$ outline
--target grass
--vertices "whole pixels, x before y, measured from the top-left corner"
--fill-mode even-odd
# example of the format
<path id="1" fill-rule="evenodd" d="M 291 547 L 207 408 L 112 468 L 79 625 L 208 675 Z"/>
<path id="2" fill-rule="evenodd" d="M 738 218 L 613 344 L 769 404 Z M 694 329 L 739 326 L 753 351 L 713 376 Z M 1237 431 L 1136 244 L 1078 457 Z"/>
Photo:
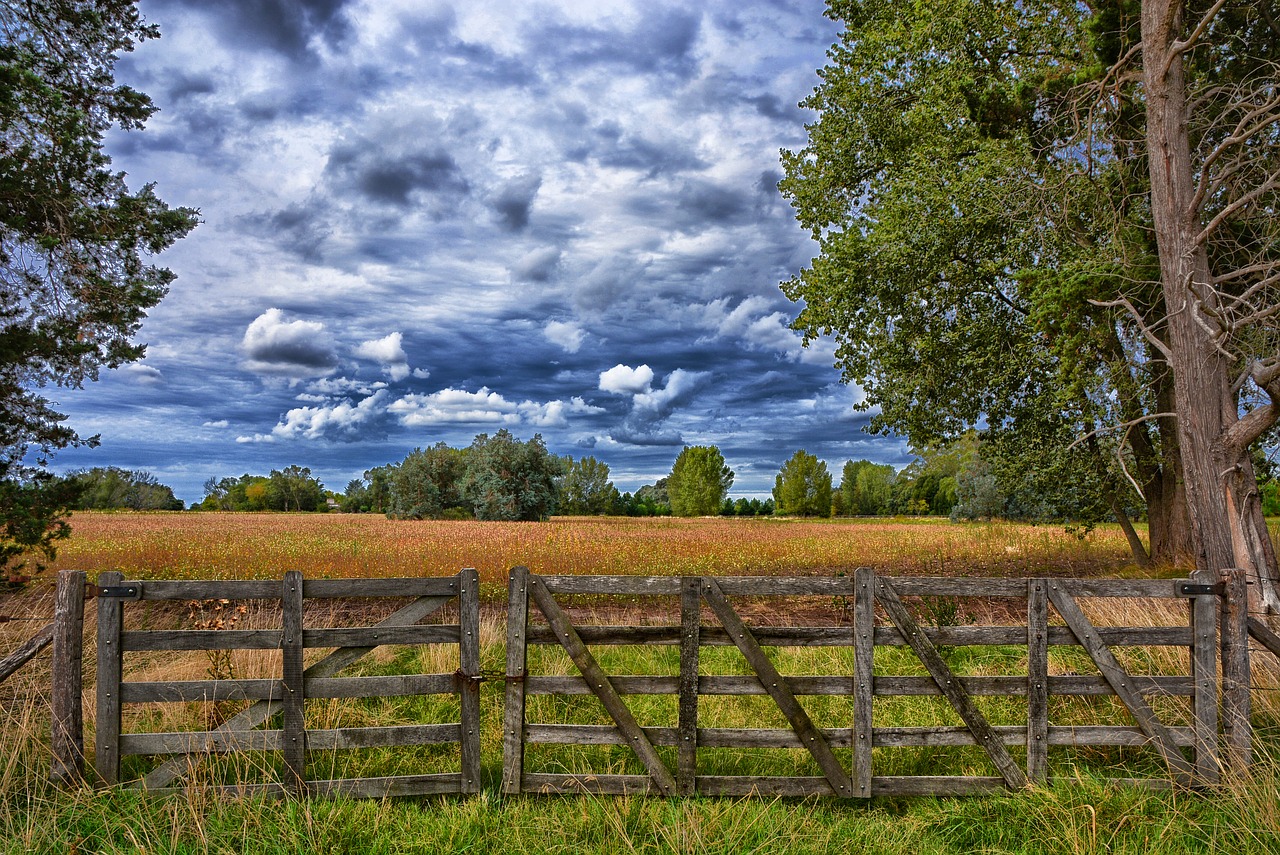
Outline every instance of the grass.
<path id="1" fill-rule="evenodd" d="M 1159 773 L 1146 751 L 1051 750 L 1054 785 L 1012 794 L 970 799 L 744 799 L 547 796 L 499 797 L 502 681 L 483 685 L 483 792 L 478 796 L 373 801 L 221 799 L 199 785 L 172 797 L 146 797 L 127 790 L 60 789 L 48 784 L 47 659 L 35 661 L 0 687 L 0 853 L 392 853 L 431 852 L 611 853 L 1187 853 L 1280 851 L 1280 759 L 1275 671 L 1260 668 L 1255 702 L 1261 756 L 1252 771 L 1204 792 L 1153 792 L 1106 783 L 1109 776 Z M 507 563 L 524 563 L 543 573 L 829 573 L 867 563 L 887 572 L 991 574 L 1125 572 L 1122 540 L 1104 530 L 1081 542 L 1052 529 L 1021 526 L 951 526 L 943 523 L 575 520 L 533 525 L 391 523 L 371 517 L 77 514 L 75 535 L 63 551 L 64 566 L 123 570 L 132 577 L 277 576 L 288 567 L 313 575 L 447 574 L 466 564 L 482 568 L 494 593 Z M 456 718 L 456 701 L 447 697 L 309 703 L 309 727 Z M 456 770 L 456 750 L 430 747 L 411 754 L 384 751 L 342 752 L 311 757 L 317 774 L 384 774 Z M 961 749 L 876 749 L 876 774 L 993 774 L 980 751 Z M 703 774 L 815 774 L 803 750 L 700 751 Z M 620 749 L 531 746 L 528 769 L 638 771 L 638 764 Z M 457 653 L 438 647 L 382 650 L 362 663 L 358 673 L 450 672 Z M 784 726 L 768 699 L 703 698 L 704 727 Z M 952 724 L 954 715 L 932 698 L 877 698 L 876 725 Z M 678 668 L 672 649 L 602 647 L 596 651 L 610 672 L 673 674 Z M 125 730 L 198 729 L 210 711 L 201 705 L 128 706 L 133 719 Z M 853 673 L 846 651 L 829 648 L 770 650 L 783 674 Z M 1025 673 L 1025 650 L 957 647 L 946 654 L 962 673 Z M 603 712 L 592 698 L 530 697 L 530 721 L 604 722 Z M 180 661 L 138 657 L 129 678 L 198 679 L 211 664 L 198 653 Z M 1126 651 L 1128 667 L 1144 672 L 1186 672 L 1185 651 L 1155 648 Z M 1181 623 L 1186 610 L 1163 614 L 1118 601 L 1112 613 L 1089 611 L 1099 624 Z M 206 780 L 277 775 L 278 759 L 261 755 L 207 770 Z M 807 697 L 802 701 L 819 726 L 848 727 L 848 699 Z M 491 672 L 503 668 L 502 623 L 490 607 L 482 632 L 483 667 Z M 1054 724 L 1125 714 L 1067 698 L 1055 698 Z M 274 676 L 279 660 L 268 651 L 240 651 L 230 666 L 241 676 Z M 643 724 L 671 725 L 675 715 L 673 698 L 629 698 Z M 703 648 L 703 673 L 747 673 L 733 648 Z M 981 698 L 980 705 L 996 724 L 1020 723 L 1026 707 L 1018 700 Z M 921 674 L 905 649 L 877 650 L 877 674 Z M 557 648 L 533 648 L 531 673 L 576 673 Z M 1066 648 L 1054 650 L 1054 672 L 1085 671 L 1088 663 Z M 4 651 L 40 624 L 0 624 Z M 580 613 L 613 623 L 616 615 L 591 602 Z M 266 625 L 273 616 L 250 612 L 240 628 Z M 45 601 L 38 590 L 16 602 L 37 610 Z M 149 621 L 182 620 L 180 615 L 156 613 Z M 1183 715 L 1176 699 L 1161 714 Z M 961 619 L 939 603 L 941 620 Z M 983 622 L 999 614 L 975 605 Z M 150 762 L 138 759 L 130 772 L 142 773 Z"/>

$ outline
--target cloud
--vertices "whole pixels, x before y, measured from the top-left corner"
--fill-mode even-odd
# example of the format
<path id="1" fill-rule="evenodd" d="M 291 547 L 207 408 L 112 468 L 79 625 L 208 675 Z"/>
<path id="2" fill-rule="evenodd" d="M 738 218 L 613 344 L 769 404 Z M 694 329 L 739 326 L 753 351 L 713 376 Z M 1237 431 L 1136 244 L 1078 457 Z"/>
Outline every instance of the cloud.
<path id="1" fill-rule="evenodd" d="M 510 231 L 522 231 L 528 225 L 531 207 L 542 182 L 542 175 L 535 173 L 529 173 L 508 181 L 495 195 L 489 203 L 498 216 L 501 224 Z"/>
<path id="2" fill-rule="evenodd" d="M 123 365 L 118 371 L 131 382 L 138 385 L 151 386 L 160 386 L 165 384 L 165 378 L 161 371 L 151 366 L 136 364 Z"/>
<path id="3" fill-rule="evenodd" d="M 281 422 L 272 429 L 272 436 L 282 439 L 298 439 L 317 440 L 322 439 L 351 441 L 370 438 L 371 435 L 384 433 L 379 424 L 386 412 L 386 402 L 390 394 L 385 390 L 379 390 L 372 395 L 356 403 L 344 399 L 325 406 L 296 408 L 288 411 Z"/>
<path id="4" fill-rule="evenodd" d="M 229 427 L 229 421 L 226 419 L 221 419 L 202 423 L 202 427 L 221 428 L 225 428 Z"/>
<path id="5" fill-rule="evenodd" d="M 408 364 L 408 358 L 402 346 L 402 332 L 393 332 L 382 338 L 363 342 L 355 348 L 356 355 L 380 363 L 393 381 L 399 381 L 409 376 L 411 370 Z"/>
<path id="6" fill-rule="evenodd" d="M 548 341 L 559 346 L 569 353 L 577 353 L 581 347 L 586 333 L 577 323 L 556 321 L 552 320 L 547 323 L 544 329 L 544 335 Z"/>
<path id="7" fill-rule="evenodd" d="M 318 321 L 288 320 L 279 308 L 270 308 L 251 323 L 245 331 L 242 346 L 249 359 L 247 367 L 257 373 L 283 376 L 297 379 L 327 375 L 338 365 L 332 341 L 323 323 Z"/>
<path id="8" fill-rule="evenodd" d="M 598 414 L 604 410 L 587 404 L 581 397 L 574 397 L 568 402 L 557 400 L 539 404 L 532 401 L 513 402 L 486 387 L 474 392 L 450 388 L 426 395 L 408 395 L 390 404 L 387 411 L 399 417 L 402 425 L 412 427 L 457 423 L 518 425 L 523 424 L 537 427 L 566 426 L 570 414 Z"/>
<path id="9" fill-rule="evenodd" d="M 344 141 L 334 146 L 329 156 L 325 172 L 335 180 L 339 188 L 354 191 L 370 201 L 407 209 L 420 194 L 460 197 L 470 191 L 470 185 L 454 157 L 438 143 L 434 144 L 425 139 L 413 139 L 402 142 L 393 137 L 389 139 L 358 138 Z"/>
<path id="10" fill-rule="evenodd" d="M 622 364 L 618 364 L 599 375 L 599 390 L 622 395 L 643 393 L 648 391 L 654 378 L 654 371 L 646 364 L 633 368 Z"/>
<path id="11" fill-rule="evenodd" d="M 554 247 L 547 247 L 529 252 L 522 257 L 512 266 L 511 271 L 515 279 L 521 281 L 545 282 L 550 280 L 556 271 L 560 264 L 562 254 L 560 250 Z"/>

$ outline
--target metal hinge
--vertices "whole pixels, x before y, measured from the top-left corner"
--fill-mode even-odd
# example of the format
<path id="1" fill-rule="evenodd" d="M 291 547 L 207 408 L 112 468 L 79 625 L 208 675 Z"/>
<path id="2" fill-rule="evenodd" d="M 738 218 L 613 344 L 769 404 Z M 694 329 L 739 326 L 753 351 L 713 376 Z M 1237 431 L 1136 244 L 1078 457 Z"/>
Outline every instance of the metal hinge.
<path id="1" fill-rule="evenodd" d="M 1191 596 L 1208 595 L 1225 596 L 1225 586 L 1221 583 L 1213 584 L 1191 583 L 1178 583 L 1176 587 L 1178 596 Z"/>
<path id="2" fill-rule="evenodd" d="M 131 600 L 140 600 L 142 596 L 142 585 L 139 581 L 128 585 L 104 586 L 89 585 L 90 595 L 97 597 Z"/>

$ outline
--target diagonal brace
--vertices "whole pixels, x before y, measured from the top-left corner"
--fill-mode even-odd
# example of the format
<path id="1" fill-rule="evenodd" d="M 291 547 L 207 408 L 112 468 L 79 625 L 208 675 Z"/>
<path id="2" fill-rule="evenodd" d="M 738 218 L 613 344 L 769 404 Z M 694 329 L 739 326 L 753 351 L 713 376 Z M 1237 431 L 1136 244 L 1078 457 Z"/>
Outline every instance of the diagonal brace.
<path id="1" fill-rule="evenodd" d="M 1050 600 L 1118 697 L 1122 700 L 1144 733 L 1148 736 L 1174 773 L 1175 779 L 1184 784 L 1190 783 L 1194 776 L 1194 769 L 1175 743 L 1172 735 L 1161 722 L 1135 686 L 1131 677 L 1099 637 L 1098 631 L 1083 613 L 1076 601 L 1058 585 L 1051 583 L 1049 587 Z"/>
<path id="2" fill-rule="evenodd" d="M 925 667 L 943 695 L 959 715 L 972 734 L 976 742 L 986 753 L 1001 774 L 1007 787 L 1011 789 L 1021 789 L 1029 785 L 1026 775 L 1009 753 L 1003 742 L 975 705 L 960 679 L 956 677 L 930 640 L 912 617 L 891 585 L 884 578 L 876 577 L 876 597 L 890 618 Z"/>
<path id="3" fill-rule="evenodd" d="M 702 587 L 703 597 L 744 656 L 755 671 L 763 686 L 787 718 L 800 741 L 809 751 L 827 779 L 836 795 L 847 797 L 854 795 L 851 780 L 821 733 L 815 726 L 787 684 L 729 602 L 716 582 L 706 578 Z"/>
<path id="4" fill-rule="evenodd" d="M 662 795 L 671 796 L 678 794 L 676 781 L 599 664 L 590 652 L 567 616 L 559 606 L 541 578 L 531 575 L 529 579 L 529 592 L 564 648 L 580 671 L 593 692 L 600 700 L 648 772 Z"/>

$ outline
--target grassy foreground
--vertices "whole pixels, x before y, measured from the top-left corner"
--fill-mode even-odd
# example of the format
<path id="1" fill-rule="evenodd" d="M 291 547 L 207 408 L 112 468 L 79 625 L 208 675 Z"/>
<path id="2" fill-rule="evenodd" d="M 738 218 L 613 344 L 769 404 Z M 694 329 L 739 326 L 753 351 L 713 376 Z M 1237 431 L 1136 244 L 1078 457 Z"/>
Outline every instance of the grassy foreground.
<path id="1" fill-rule="evenodd" d="M 738 799 L 559 796 L 499 797 L 501 682 L 484 685 L 484 787 L 480 796 L 373 801 L 222 800 L 196 785 L 180 796 L 148 797 L 124 790 L 61 790 L 48 784 L 48 660 L 37 660 L 0 687 L 0 853 L 410 853 L 414 852 L 627 853 L 1136 853 L 1280 852 L 1280 754 L 1275 730 L 1260 730 L 1260 759 L 1251 773 L 1204 792 L 1154 792 L 1107 785 L 1103 777 L 1122 774 L 1144 761 L 1127 755 L 1070 757 L 1054 769 L 1055 785 L 996 798 L 876 800 L 865 804 L 826 799 Z M 539 525 L 403 524 L 370 517 L 77 514 L 74 537 L 63 551 L 62 565 L 94 570 L 119 569 L 139 577 L 276 577 L 287 568 L 318 576 L 442 574 L 477 565 L 494 595 L 509 564 L 525 563 L 542 573 L 829 573 L 867 563 L 887 572 L 989 575 L 1127 573 L 1123 539 L 1104 529 L 1082 541 L 1049 527 L 870 521 L 819 523 L 733 520 L 559 520 Z M 542 769 L 573 768 L 580 761 L 560 746 L 540 746 L 531 762 Z M 1255 701 L 1263 727 L 1276 722 L 1275 676 L 1268 674 Z M 484 666 L 501 668 L 500 626 L 491 622 L 484 635 Z M 555 708 L 546 698 L 541 720 L 590 721 L 599 711 Z M 906 703 L 883 711 L 902 725 L 936 711 Z M 178 709 L 167 726 L 192 728 L 202 709 Z M 16 645 L 15 623 L 0 624 L 4 653 Z M 396 667 L 396 654 L 389 652 L 368 666 L 373 673 Z M 357 718 L 364 710 L 317 708 L 315 715 Z M 817 673 L 818 662 L 797 660 L 784 673 Z M 374 755 L 364 775 L 399 761 Z M 727 759 L 749 774 L 756 760 Z M 649 666 L 637 661 L 619 669 L 642 674 Z M 0 602 L 0 612 L 15 614 L 14 603 Z M 833 727 L 848 710 L 832 709 Z M 456 757 L 430 758 L 448 766 Z M 556 667 L 550 650 L 543 667 Z M 42 596 L 23 600 L 39 607 Z"/>

